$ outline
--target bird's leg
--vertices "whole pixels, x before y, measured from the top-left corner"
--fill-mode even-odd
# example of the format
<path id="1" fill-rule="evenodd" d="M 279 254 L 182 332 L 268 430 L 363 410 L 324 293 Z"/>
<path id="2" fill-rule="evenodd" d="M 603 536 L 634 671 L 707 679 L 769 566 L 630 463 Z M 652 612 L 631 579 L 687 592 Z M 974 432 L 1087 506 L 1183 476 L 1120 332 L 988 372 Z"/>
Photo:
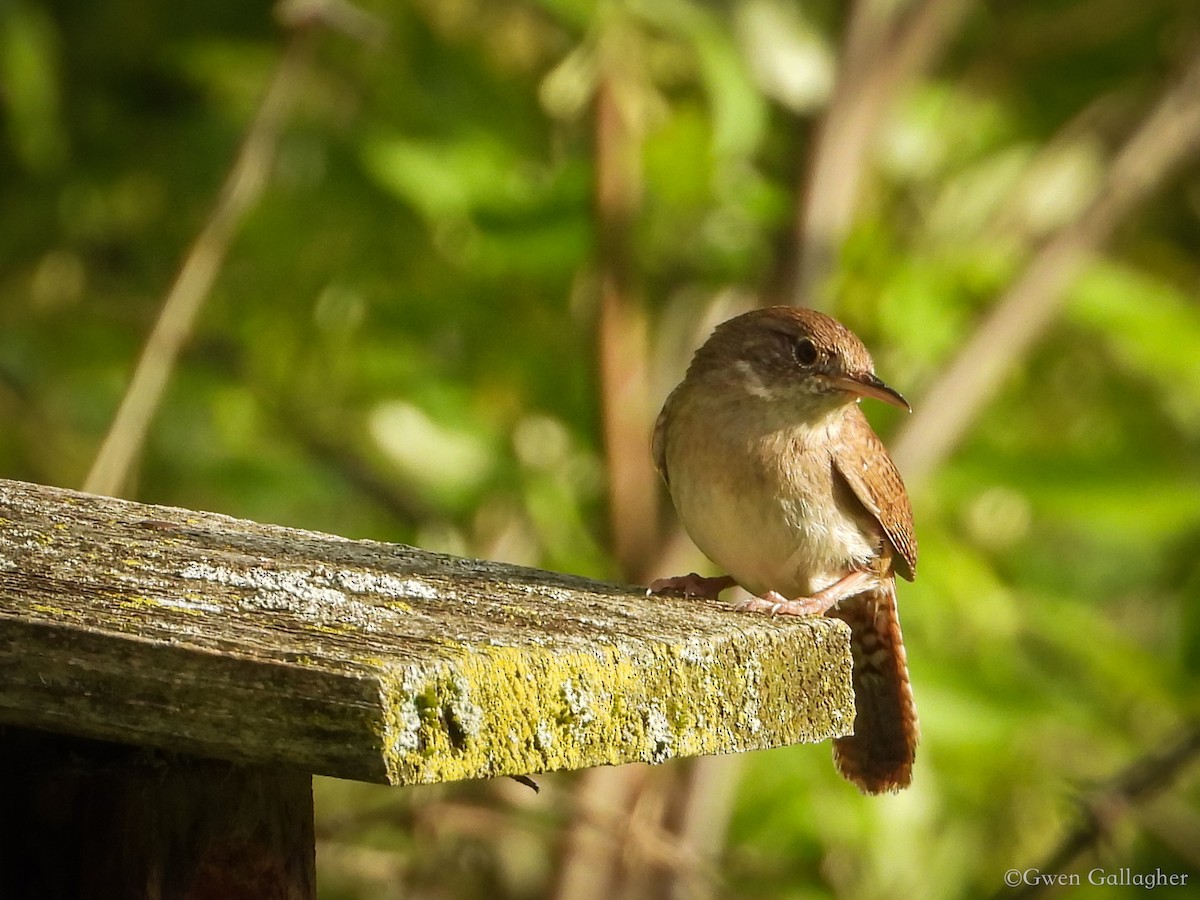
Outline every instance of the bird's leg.
<path id="1" fill-rule="evenodd" d="M 670 593 L 682 593 L 686 596 L 694 596 L 711 599 L 716 599 L 722 590 L 735 586 L 736 582 L 731 576 L 703 577 L 694 572 L 687 575 L 656 579 L 648 588 L 647 595 Z"/>
<path id="2" fill-rule="evenodd" d="M 878 577 L 871 571 L 857 570 L 851 572 L 832 584 L 810 596 L 789 599 L 772 590 L 760 596 L 751 597 L 737 604 L 735 608 L 740 611 L 800 616 L 821 615 L 845 599 L 860 593 L 870 586 Z"/>

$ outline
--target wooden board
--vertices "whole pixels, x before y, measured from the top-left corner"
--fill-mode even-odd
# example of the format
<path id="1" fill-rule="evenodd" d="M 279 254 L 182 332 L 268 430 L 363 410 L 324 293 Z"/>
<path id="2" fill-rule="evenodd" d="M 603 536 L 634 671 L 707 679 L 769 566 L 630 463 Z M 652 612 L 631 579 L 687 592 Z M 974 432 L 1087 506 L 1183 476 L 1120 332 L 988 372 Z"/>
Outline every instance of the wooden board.
<path id="1" fill-rule="evenodd" d="M 390 783 L 425 783 L 758 749 L 845 735 L 854 722 L 847 629 L 835 620 L 772 619 L 733 612 L 722 604 L 691 599 L 646 598 L 644 591 L 538 570 L 249 522 L 215 514 L 146 505 L 0 479 L 0 722 L 243 762 L 285 765 L 315 773 Z"/>

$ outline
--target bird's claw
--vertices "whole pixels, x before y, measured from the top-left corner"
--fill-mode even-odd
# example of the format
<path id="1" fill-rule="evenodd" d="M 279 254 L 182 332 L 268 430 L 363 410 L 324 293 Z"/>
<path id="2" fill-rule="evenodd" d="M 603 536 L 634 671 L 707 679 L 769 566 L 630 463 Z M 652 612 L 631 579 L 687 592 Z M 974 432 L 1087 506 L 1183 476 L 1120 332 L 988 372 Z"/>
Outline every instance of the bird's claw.
<path id="1" fill-rule="evenodd" d="M 704 577 L 694 572 L 686 575 L 658 579 L 652 582 L 646 592 L 647 596 L 662 594 L 681 594 L 686 597 L 697 597 L 716 599 L 720 592 L 734 585 L 733 579 L 728 576 Z"/>
<path id="2" fill-rule="evenodd" d="M 778 615 L 807 616 L 823 614 L 831 605 L 826 599 L 819 596 L 789 599 L 774 591 L 770 591 L 762 595 L 749 597 L 736 604 L 734 608 L 738 612 L 765 613 L 773 617 Z"/>
<path id="3" fill-rule="evenodd" d="M 776 592 L 772 591 L 762 596 L 753 596 L 743 599 L 734 606 L 735 611 L 755 613 L 766 613 L 772 617 L 776 616 L 788 601 Z"/>

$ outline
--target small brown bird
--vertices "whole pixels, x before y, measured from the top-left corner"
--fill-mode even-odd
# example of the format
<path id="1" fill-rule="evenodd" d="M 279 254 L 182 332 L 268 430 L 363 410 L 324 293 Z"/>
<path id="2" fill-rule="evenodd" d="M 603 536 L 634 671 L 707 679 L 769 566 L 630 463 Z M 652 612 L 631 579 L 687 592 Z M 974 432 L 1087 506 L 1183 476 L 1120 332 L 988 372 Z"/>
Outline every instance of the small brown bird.
<path id="1" fill-rule="evenodd" d="M 860 340 L 836 320 L 810 309 L 775 307 L 751 311 L 722 323 L 696 353 L 684 380 L 670 395 L 655 423 L 653 455 L 684 527 L 701 551 L 729 575 L 706 579 L 695 574 L 656 581 L 650 591 L 712 596 L 737 583 L 755 596 L 738 608 L 775 614 L 836 616 L 850 625 L 856 712 L 853 735 L 835 740 L 834 757 L 839 771 L 866 793 L 893 791 L 909 786 L 919 732 L 896 605 L 895 574 L 914 579 L 917 555 L 910 504 L 900 475 L 857 403 L 864 396 L 909 409 L 904 398 L 874 375 L 872 358 Z"/>

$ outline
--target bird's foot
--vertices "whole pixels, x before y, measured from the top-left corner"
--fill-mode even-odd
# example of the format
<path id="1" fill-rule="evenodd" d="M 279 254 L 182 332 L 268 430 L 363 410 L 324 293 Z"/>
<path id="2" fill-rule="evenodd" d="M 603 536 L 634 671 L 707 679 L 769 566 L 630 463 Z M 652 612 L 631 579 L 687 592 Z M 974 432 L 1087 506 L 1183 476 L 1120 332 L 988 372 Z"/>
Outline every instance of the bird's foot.
<path id="1" fill-rule="evenodd" d="M 735 606 L 736 611 L 763 612 L 773 615 L 788 615 L 803 616 L 822 615 L 842 601 L 869 588 L 873 581 L 872 573 L 856 570 L 848 573 L 837 581 L 812 595 L 789 599 L 772 590 L 762 595 L 748 598 Z"/>
<path id="2" fill-rule="evenodd" d="M 656 579 L 647 590 L 647 596 L 665 594 L 680 594 L 710 599 L 716 599 L 722 591 L 735 585 L 735 580 L 731 576 L 703 577 L 694 572 L 687 575 Z"/>
<path id="3" fill-rule="evenodd" d="M 789 599 L 774 591 L 770 591 L 760 596 L 752 596 L 734 605 L 736 611 L 763 613 L 773 615 L 811 616 L 824 614 L 836 601 L 823 596 L 819 593 L 811 597 L 803 597 Z"/>

